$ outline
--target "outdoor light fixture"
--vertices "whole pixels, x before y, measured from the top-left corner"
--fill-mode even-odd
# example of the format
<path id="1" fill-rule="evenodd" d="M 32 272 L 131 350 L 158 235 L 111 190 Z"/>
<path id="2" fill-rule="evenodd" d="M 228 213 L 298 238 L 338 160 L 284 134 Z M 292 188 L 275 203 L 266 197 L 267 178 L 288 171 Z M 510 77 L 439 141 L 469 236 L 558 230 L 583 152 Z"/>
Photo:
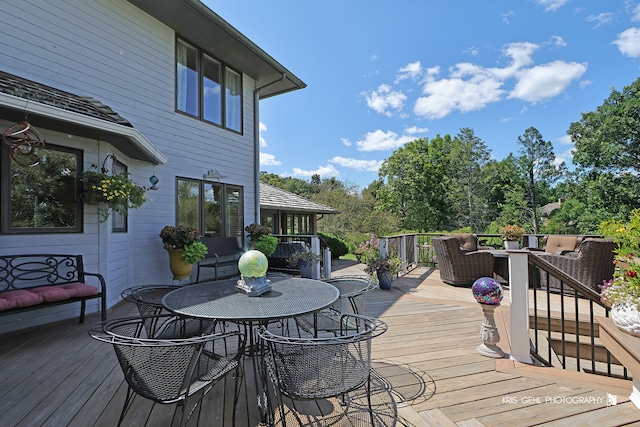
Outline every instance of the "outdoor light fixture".
<path id="1" fill-rule="evenodd" d="M 227 177 L 225 176 L 224 176 L 217 170 L 216 170 L 210 169 L 212 170 L 208 170 L 203 176 L 203 178 L 208 179 L 214 179 L 219 181 L 220 179 L 225 178 Z"/>

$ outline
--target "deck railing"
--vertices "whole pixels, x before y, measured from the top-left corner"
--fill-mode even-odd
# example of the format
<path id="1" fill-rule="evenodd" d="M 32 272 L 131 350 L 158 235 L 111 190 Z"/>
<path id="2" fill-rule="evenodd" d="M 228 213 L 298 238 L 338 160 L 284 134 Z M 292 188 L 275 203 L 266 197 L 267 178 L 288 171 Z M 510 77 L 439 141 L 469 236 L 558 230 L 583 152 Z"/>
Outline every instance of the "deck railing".
<path id="1" fill-rule="evenodd" d="M 530 252 L 521 251 L 527 254 L 527 278 L 525 283 L 510 279 L 511 291 L 516 287 L 529 287 L 532 300 L 528 306 L 529 320 L 528 331 L 531 338 L 531 355 L 546 365 L 583 372 L 594 373 L 609 376 L 628 378 L 627 370 L 615 362 L 608 350 L 599 343 L 599 328 L 594 316 L 601 315 L 609 316 L 609 310 L 600 300 L 599 294 L 571 277 L 543 259 Z M 525 310 L 525 307 L 515 307 L 512 302 L 511 311 Z M 557 283 L 557 289 L 551 285 L 552 280 Z"/>

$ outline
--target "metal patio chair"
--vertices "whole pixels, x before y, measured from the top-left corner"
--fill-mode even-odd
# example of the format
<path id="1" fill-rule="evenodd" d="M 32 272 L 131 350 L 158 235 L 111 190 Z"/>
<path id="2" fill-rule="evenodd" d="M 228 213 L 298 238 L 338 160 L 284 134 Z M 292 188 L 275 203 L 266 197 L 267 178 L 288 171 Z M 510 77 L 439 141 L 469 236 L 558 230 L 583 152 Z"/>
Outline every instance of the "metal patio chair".
<path id="1" fill-rule="evenodd" d="M 344 314 L 364 314 L 366 299 L 366 294 L 378 286 L 367 278 L 358 276 L 343 276 L 335 278 L 322 280 L 336 287 L 340 292 L 340 297 L 331 307 L 314 314 L 306 314 L 295 318 L 298 327 L 306 332 L 317 336 L 317 333 L 322 331 L 336 333 L 341 329 L 341 316 Z"/>
<path id="2" fill-rule="evenodd" d="M 165 333 L 173 328 L 173 332 L 184 330 L 180 318 L 162 315 L 153 320 L 143 317 L 132 317 L 110 320 L 96 324 L 88 331 L 94 339 L 112 344 L 128 385 L 125 401 L 118 424 L 120 426 L 137 394 L 160 404 L 178 403 L 172 419 L 173 424 L 178 408 L 182 408 L 179 425 L 185 425 L 194 411 L 200 404 L 204 395 L 212 389 L 214 385 L 228 374 L 235 373 L 236 378 L 233 411 L 234 420 L 242 375 L 245 340 L 244 336 L 235 331 L 169 339 L 162 339 L 147 335 L 145 324 L 158 325 L 158 329 L 152 332 L 159 335 Z M 190 409 L 187 404 L 192 402 L 200 392 L 200 396 Z M 228 353 L 230 346 L 234 350 Z"/>
<path id="3" fill-rule="evenodd" d="M 341 321 L 343 328 L 334 336 L 326 338 L 297 338 L 276 335 L 263 327 L 257 332 L 267 349 L 264 356 L 266 367 L 278 399 L 280 410 L 280 423 L 286 427 L 286 417 L 283 396 L 296 400 L 316 400 L 334 397 L 341 397 L 344 404 L 346 394 L 365 386 L 369 413 L 372 425 L 374 425 L 374 416 L 371 404 L 371 353 L 372 339 L 387 331 L 387 325 L 383 322 L 373 318 L 357 315 L 343 315 Z M 353 330 L 351 325 L 358 325 L 357 330 Z"/>

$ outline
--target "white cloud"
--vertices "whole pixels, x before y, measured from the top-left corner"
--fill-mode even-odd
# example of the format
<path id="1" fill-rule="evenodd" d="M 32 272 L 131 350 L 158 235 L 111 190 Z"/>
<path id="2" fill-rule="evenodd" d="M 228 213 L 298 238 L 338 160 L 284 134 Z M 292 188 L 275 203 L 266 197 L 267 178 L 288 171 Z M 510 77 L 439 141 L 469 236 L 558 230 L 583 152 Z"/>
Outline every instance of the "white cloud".
<path id="1" fill-rule="evenodd" d="M 271 154 L 261 152 L 260 155 L 260 165 L 263 166 L 277 166 L 282 165 L 280 161 L 276 160 L 275 156 Z"/>
<path id="2" fill-rule="evenodd" d="M 340 175 L 339 171 L 331 165 L 327 166 L 322 166 L 315 170 L 305 170 L 298 168 L 293 168 L 293 172 L 292 176 L 298 176 L 311 177 L 317 173 L 321 178 L 332 177 L 336 177 Z"/>
<path id="3" fill-rule="evenodd" d="M 501 88 L 502 84 L 499 80 L 481 74 L 477 74 L 468 80 L 456 78 L 436 80 L 432 78 L 428 78 L 422 91 L 427 95 L 417 99 L 413 110 L 415 114 L 431 119 L 441 119 L 456 110 L 463 112 L 478 110 L 490 103 L 498 101 L 503 92 Z"/>
<path id="4" fill-rule="evenodd" d="M 400 112 L 407 97 L 401 92 L 391 90 L 390 86 L 386 84 L 381 84 L 377 90 L 372 91 L 369 95 L 365 95 L 367 102 L 367 106 L 377 112 L 389 116 L 393 115 L 392 109 Z"/>
<path id="5" fill-rule="evenodd" d="M 597 15 L 589 15 L 585 20 L 590 23 L 595 23 L 593 28 L 597 28 L 603 25 L 607 25 L 612 23 L 614 18 L 613 13 L 609 12 L 604 12 Z"/>
<path id="6" fill-rule="evenodd" d="M 428 128 L 418 128 L 417 126 L 413 126 L 406 129 L 405 129 L 404 133 L 407 134 L 412 135 L 417 134 L 430 132 Z"/>
<path id="7" fill-rule="evenodd" d="M 329 160 L 330 163 L 335 163 L 341 166 L 351 168 L 359 171 L 376 172 L 378 171 L 383 162 L 382 160 L 361 160 L 336 156 Z"/>
<path id="8" fill-rule="evenodd" d="M 587 87 L 591 85 L 592 83 L 592 81 L 587 79 L 588 80 L 584 80 L 579 83 L 579 87 L 582 89 Z"/>
<path id="9" fill-rule="evenodd" d="M 343 145 L 348 146 L 352 146 L 352 144 L 350 140 L 346 138 L 341 138 L 341 141 Z"/>
<path id="10" fill-rule="evenodd" d="M 516 98 L 535 103 L 547 98 L 555 97 L 567 88 L 573 80 L 579 79 L 587 70 L 587 65 L 574 62 L 554 61 L 550 63 L 533 67 L 522 71 L 519 75 L 519 79 L 514 88 L 507 97 L 510 98 Z"/>
<path id="11" fill-rule="evenodd" d="M 399 69 L 395 81 L 396 83 L 402 80 L 409 79 L 415 80 L 421 76 L 423 71 L 420 61 L 415 61 L 417 62 L 410 63 L 403 67 Z"/>
<path id="12" fill-rule="evenodd" d="M 558 139 L 559 143 L 563 145 L 573 145 L 573 143 L 571 140 L 571 139 L 570 135 L 565 135 L 559 138 Z"/>
<path id="13" fill-rule="evenodd" d="M 640 28 L 632 27 L 618 34 L 618 37 L 613 43 L 617 45 L 619 50 L 623 55 L 631 57 L 636 57 L 640 56 Z"/>
<path id="14" fill-rule="evenodd" d="M 640 4 L 637 4 L 631 13 L 632 14 L 631 19 L 631 21 L 636 22 L 640 22 Z"/>
<path id="15" fill-rule="evenodd" d="M 552 44 L 557 45 L 555 46 L 565 47 L 567 46 L 567 42 L 560 36 L 554 36 L 556 35 L 552 36 Z"/>
<path id="16" fill-rule="evenodd" d="M 477 56 L 479 53 L 479 49 L 475 47 L 472 46 L 463 50 L 463 52 L 469 54 L 473 56 Z"/>
<path id="17" fill-rule="evenodd" d="M 390 131 L 384 132 L 381 130 L 377 130 L 372 132 L 368 132 L 364 137 L 364 139 L 357 141 L 356 144 L 358 151 L 375 151 L 392 150 L 402 146 L 402 145 L 415 139 L 414 137 L 407 135 L 398 136 L 395 132 Z"/>
<path id="18" fill-rule="evenodd" d="M 509 11 L 509 12 L 502 14 L 502 19 L 505 24 L 509 24 L 510 22 L 509 18 L 514 15 L 514 13 L 513 11 Z"/>
<path id="19" fill-rule="evenodd" d="M 558 9 L 570 1 L 568 0 L 535 0 L 536 2 L 537 3 L 545 8 L 545 11 L 554 11 Z"/>
<path id="20" fill-rule="evenodd" d="M 267 145 L 266 141 L 262 135 L 262 132 L 266 132 L 267 131 L 267 127 L 264 123 L 260 122 L 259 125 L 259 141 L 260 147 L 267 147 Z"/>
<path id="21" fill-rule="evenodd" d="M 559 166 L 561 163 L 570 164 L 572 163 L 572 161 L 575 149 L 573 148 L 572 148 L 568 150 L 559 154 L 556 154 L 555 159 L 553 163 L 555 166 Z"/>

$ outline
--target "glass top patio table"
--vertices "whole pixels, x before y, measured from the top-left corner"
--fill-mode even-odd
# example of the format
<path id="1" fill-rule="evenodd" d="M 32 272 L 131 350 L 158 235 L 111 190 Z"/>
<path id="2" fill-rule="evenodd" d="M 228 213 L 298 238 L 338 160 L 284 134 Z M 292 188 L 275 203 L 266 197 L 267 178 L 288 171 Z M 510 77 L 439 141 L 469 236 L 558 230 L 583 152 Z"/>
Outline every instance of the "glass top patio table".
<path id="1" fill-rule="evenodd" d="M 186 286 L 168 293 L 162 300 L 162 304 L 170 311 L 176 314 L 191 317 L 224 321 L 241 322 L 247 321 L 259 323 L 288 318 L 315 312 L 331 306 L 340 296 L 338 288 L 319 280 L 292 277 L 281 280 L 272 281 L 272 290 L 257 297 L 250 297 L 235 288 L 237 279 L 206 282 L 199 284 Z"/>

